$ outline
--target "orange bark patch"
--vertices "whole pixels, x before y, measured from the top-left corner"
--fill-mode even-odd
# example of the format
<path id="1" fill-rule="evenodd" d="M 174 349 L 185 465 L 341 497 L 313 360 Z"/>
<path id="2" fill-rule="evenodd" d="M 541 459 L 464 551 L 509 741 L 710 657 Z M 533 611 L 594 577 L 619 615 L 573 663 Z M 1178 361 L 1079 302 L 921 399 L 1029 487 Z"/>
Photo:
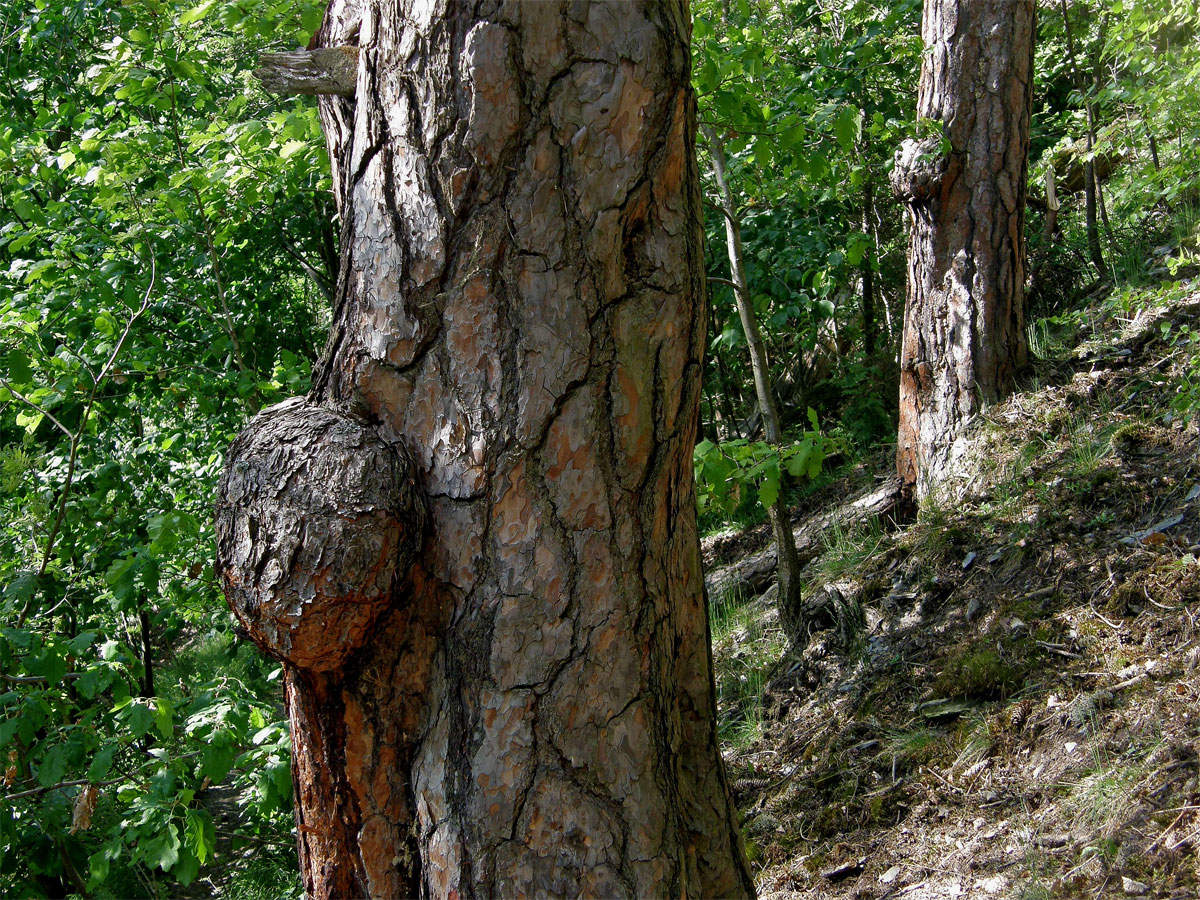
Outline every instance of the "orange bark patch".
<path id="1" fill-rule="evenodd" d="M 581 393 L 569 400 L 551 427 L 546 444 L 550 464 L 545 473 L 558 513 L 569 527 L 576 529 L 606 529 L 611 522 L 604 482 L 596 466 L 594 447 L 595 432 L 591 416 L 593 405 L 591 397 Z"/>
<path id="2" fill-rule="evenodd" d="M 671 130 L 665 145 L 666 150 L 654 181 L 654 188 L 656 199 L 675 198 L 681 196 L 683 182 L 686 171 L 689 148 L 685 139 L 685 128 L 687 120 L 687 93 L 682 91 L 676 97 L 672 114 Z"/>
<path id="3" fill-rule="evenodd" d="M 645 122 L 646 110 L 653 100 L 653 93 L 641 84 L 636 77 L 638 73 L 633 63 L 628 60 L 621 60 L 621 70 L 624 77 L 620 97 L 611 121 L 611 131 L 618 139 L 622 154 L 627 157 L 640 150 Z"/>
<path id="4" fill-rule="evenodd" d="M 646 411 L 643 407 L 641 386 L 629 369 L 622 367 L 617 374 L 619 408 L 625 412 L 619 412 L 616 418 L 629 460 L 630 469 L 640 472 L 648 461 L 652 437 L 650 430 L 644 426 L 643 421 L 646 417 Z"/>

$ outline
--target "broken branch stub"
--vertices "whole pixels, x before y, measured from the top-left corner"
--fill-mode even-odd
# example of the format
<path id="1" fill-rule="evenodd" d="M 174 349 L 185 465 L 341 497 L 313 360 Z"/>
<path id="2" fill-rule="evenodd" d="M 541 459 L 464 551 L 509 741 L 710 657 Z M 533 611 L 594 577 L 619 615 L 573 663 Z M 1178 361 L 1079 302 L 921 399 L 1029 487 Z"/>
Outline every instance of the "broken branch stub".
<path id="1" fill-rule="evenodd" d="M 411 459 L 402 446 L 385 442 L 366 422 L 338 410 L 318 407 L 298 397 L 263 411 L 250 422 L 230 448 L 216 503 L 217 564 L 231 608 L 254 641 L 268 654 L 302 669 L 323 673 L 339 669 L 351 654 L 367 642 L 371 628 L 393 602 L 421 546 L 426 511 Z"/>
<path id="2" fill-rule="evenodd" d="M 353 97 L 356 91 L 359 50 L 357 46 L 341 46 L 332 48 L 261 54 L 260 67 L 253 72 L 268 92 L 284 95 L 335 95 Z"/>

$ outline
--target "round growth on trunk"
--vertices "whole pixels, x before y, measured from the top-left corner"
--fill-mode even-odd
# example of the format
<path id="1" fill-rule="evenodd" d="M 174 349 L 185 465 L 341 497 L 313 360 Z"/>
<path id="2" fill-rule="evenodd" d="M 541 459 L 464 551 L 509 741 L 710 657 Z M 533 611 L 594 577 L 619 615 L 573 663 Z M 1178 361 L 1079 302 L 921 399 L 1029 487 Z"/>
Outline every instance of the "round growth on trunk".
<path id="1" fill-rule="evenodd" d="M 942 138 L 937 135 L 930 135 L 920 140 L 906 139 L 894 155 L 894 165 L 890 178 L 894 196 L 899 200 L 912 205 L 922 204 L 933 198 L 941 186 L 946 170 L 947 158 L 943 151 Z"/>
<path id="2" fill-rule="evenodd" d="M 338 410 L 315 406 L 297 397 L 263 411 L 253 419 L 232 445 L 218 490 L 216 514 L 218 566 L 231 607 L 254 641 L 268 653 L 307 671 L 337 670 L 367 640 L 370 629 L 391 603 L 421 545 L 425 512 L 411 459 L 403 447 L 383 441 L 367 422 Z"/>

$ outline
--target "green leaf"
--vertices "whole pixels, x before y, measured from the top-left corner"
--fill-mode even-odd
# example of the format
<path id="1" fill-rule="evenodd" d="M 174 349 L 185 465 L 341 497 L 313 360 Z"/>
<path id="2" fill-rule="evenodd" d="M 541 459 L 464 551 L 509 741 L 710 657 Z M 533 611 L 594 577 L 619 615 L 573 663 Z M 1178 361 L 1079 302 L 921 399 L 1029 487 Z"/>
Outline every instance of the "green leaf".
<path id="1" fill-rule="evenodd" d="M 205 863 L 215 845 L 215 832 L 211 816 L 207 810 L 197 809 L 189 809 L 185 815 L 185 843 L 201 864 Z"/>
<path id="2" fill-rule="evenodd" d="M 215 5 L 216 0 L 205 0 L 203 2 L 185 12 L 180 16 L 179 21 L 181 25 L 189 25 L 203 19 Z"/>
<path id="3" fill-rule="evenodd" d="M 40 580 L 36 572 L 30 571 L 24 571 L 17 574 L 4 589 L 4 596 L 12 600 L 14 604 L 24 604 L 33 596 L 39 585 Z M 30 632 L 11 629 L 5 629 L 6 638 L 21 647 L 27 647 L 29 643 Z M 19 634 L 22 639 L 17 638 Z"/>
<path id="4" fill-rule="evenodd" d="M 130 734 L 135 739 L 142 737 L 155 723 L 156 715 L 144 701 L 135 701 L 129 705 L 123 716 Z"/>
<path id="5" fill-rule="evenodd" d="M 93 699 L 97 696 L 111 684 L 115 676 L 112 670 L 106 666 L 95 665 L 85 669 L 75 683 L 76 688 L 84 699 Z"/>
<path id="6" fill-rule="evenodd" d="M 96 632 L 83 632 L 68 642 L 67 646 L 73 655 L 78 656 L 95 643 L 98 636 Z"/>
<path id="7" fill-rule="evenodd" d="M 68 670 L 67 647 L 56 642 L 46 647 L 38 657 L 30 660 L 29 668 L 32 673 L 44 677 L 49 687 L 53 687 L 59 683 Z"/>
<path id="8" fill-rule="evenodd" d="M 174 709 L 172 704 L 166 699 L 158 696 L 156 700 L 155 723 L 159 733 L 165 740 L 169 740 L 173 735 L 173 719 Z"/>
<path id="9" fill-rule="evenodd" d="M 50 270 L 58 266 L 58 261 L 54 259 L 44 259 L 36 262 L 29 266 L 26 272 L 24 279 L 24 284 L 31 284 L 35 282 L 44 280 L 45 274 Z"/>
<path id="10" fill-rule="evenodd" d="M 68 763 L 66 749 L 63 745 L 54 745 L 44 756 L 38 769 L 37 780 L 42 787 L 49 787 L 55 785 L 62 781 L 67 769 Z"/>
<path id="11" fill-rule="evenodd" d="M 766 169 L 770 167 L 773 157 L 773 149 L 769 140 L 763 137 L 758 137 L 754 143 L 754 151 L 756 164 L 761 168 Z"/>
<path id="12" fill-rule="evenodd" d="M 812 450 L 812 444 L 811 440 L 805 440 L 798 445 L 794 451 L 788 455 L 786 462 L 786 466 L 789 473 L 792 477 L 799 477 L 805 472 L 808 460 Z"/>
<path id="13" fill-rule="evenodd" d="M 767 508 L 772 507 L 778 499 L 780 490 L 781 475 L 777 459 L 769 459 L 763 469 L 763 479 L 758 487 L 758 494 L 760 502 Z"/>
<path id="14" fill-rule="evenodd" d="M 96 782 L 104 779 L 111 767 L 113 759 L 119 745 L 115 743 L 111 743 L 97 752 L 88 768 L 87 777 L 90 781 Z"/>
<path id="15" fill-rule="evenodd" d="M 107 880 L 110 870 L 110 861 L 107 851 L 102 850 L 92 854 L 89 860 L 89 875 L 88 886 L 89 890 L 94 890 Z"/>
<path id="16" fill-rule="evenodd" d="M 6 747 L 18 730 L 21 724 L 21 719 L 13 717 L 0 722 L 0 749 Z"/>
<path id="17" fill-rule="evenodd" d="M 146 865 L 152 868 L 158 867 L 166 871 L 176 864 L 179 858 L 180 841 L 176 832 L 176 826 L 172 823 L 168 823 L 161 833 L 148 840 L 139 841 L 139 854 Z"/>
<path id="18" fill-rule="evenodd" d="M 31 383 L 33 375 L 28 356 L 19 349 L 12 349 L 7 356 L 7 377 L 9 381 L 21 385 Z"/>
<path id="19" fill-rule="evenodd" d="M 308 149 L 309 145 L 307 141 L 293 140 L 288 140 L 281 149 L 280 154 L 281 158 L 287 159 Z"/>
<path id="20" fill-rule="evenodd" d="M 278 796 L 281 808 L 285 807 L 290 803 L 293 785 L 290 761 L 286 760 L 273 764 L 269 769 L 272 778 L 275 791 Z"/>
<path id="21" fill-rule="evenodd" d="M 171 867 L 171 875 L 184 887 L 190 885 L 198 875 L 201 862 L 190 848 L 185 846 L 179 850 L 177 862 Z"/>
<path id="22" fill-rule="evenodd" d="M 815 449 L 814 452 L 810 455 L 807 474 L 810 479 L 816 479 L 820 473 L 824 459 L 824 453 Z"/>
<path id="23" fill-rule="evenodd" d="M 201 763 L 199 771 L 199 777 L 207 777 L 214 783 L 220 783 L 232 768 L 236 754 L 236 747 L 231 733 L 226 730 L 222 730 L 215 733 L 203 747 L 201 753 Z"/>
<path id="24" fill-rule="evenodd" d="M 850 152 L 853 148 L 855 142 L 861 133 L 862 116 L 861 111 L 848 107 L 843 107 L 834 121 L 834 130 L 835 136 L 843 151 Z"/>

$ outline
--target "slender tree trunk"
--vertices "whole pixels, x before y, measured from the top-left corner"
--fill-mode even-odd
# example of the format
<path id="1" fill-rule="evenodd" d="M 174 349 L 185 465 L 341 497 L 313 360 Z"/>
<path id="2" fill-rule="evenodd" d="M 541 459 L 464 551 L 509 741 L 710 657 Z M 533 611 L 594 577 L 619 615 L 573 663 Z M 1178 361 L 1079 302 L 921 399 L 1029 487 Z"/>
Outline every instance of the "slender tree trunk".
<path id="1" fill-rule="evenodd" d="M 301 863 L 308 897 L 748 896 L 754 889 L 741 851 L 716 735 L 714 695 L 692 482 L 705 334 L 700 214 L 686 4 L 520 3 L 458 4 L 333 0 L 316 40 L 319 46 L 359 45 L 356 93 L 319 100 L 344 232 L 332 332 L 309 397 L 263 412 L 231 449 L 218 504 L 219 561 L 231 604 L 256 641 L 284 662 L 292 731 Z"/>
<path id="2" fill-rule="evenodd" d="M 1101 56 L 1104 49 L 1108 18 L 1107 11 L 1101 18 L 1092 64 L 1092 97 L 1098 97 L 1102 88 L 1101 79 L 1103 69 Z M 1116 243 L 1105 200 L 1102 179 L 1096 179 L 1097 202 L 1101 219 L 1110 248 L 1116 247 Z M 1100 116 L 1097 102 L 1088 101 L 1088 121 L 1090 142 L 1095 145 L 1097 137 L 1097 120 Z"/>
<path id="3" fill-rule="evenodd" d="M 944 476 L 954 440 L 970 418 L 985 405 L 999 400 L 1010 390 L 1015 372 L 1027 361 L 1024 322 L 1024 217 L 1030 120 L 1035 6 L 1033 0 L 927 0 L 923 14 L 923 37 L 927 48 L 919 86 L 918 117 L 940 124 L 942 134 L 905 143 L 897 153 L 892 178 L 893 191 L 908 205 L 911 220 L 908 287 L 900 365 L 900 413 L 897 460 L 900 479 L 917 500 Z"/>
<path id="4" fill-rule="evenodd" d="M 875 319 L 874 258 L 875 247 L 871 245 L 864 253 L 860 268 L 862 283 L 861 308 L 864 353 L 869 358 L 874 357 L 876 330 Z M 874 205 L 873 196 L 873 184 L 869 171 L 865 174 L 863 187 L 862 228 L 864 233 L 870 235 L 870 221 Z M 866 148 L 862 149 L 865 157 Z"/>
<path id="5" fill-rule="evenodd" d="M 1149 147 L 1152 163 L 1156 173 L 1161 171 L 1160 159 L 1157 140 L 1151 122 L 1143 113 L 1142 117 L 1144 126 L 1148 137 Z"/>
<path id="6" fill-rule="evenodd" d="M 1047 244 L 1052 242 L 1058 230 L 1058 214 L 1061 205 L 1057 197 L 1056 174 L 1052 165 L 1047 168 L 1045 179 L 1046 207 L 1047 211 L 1044 224 L 1043 237 Z"/>
<path id="7" fill-rule="evenodd" d="M 1085 227 L 1090 259 L 1102 279 L 1106 275 L 1106 270 L 1100 241 L 1097 214 L 1097 182 L 1093 158 L 1095 139 L 1095 126 L 1092 105 L 1080 70 L 1078 66 L 1068 8 L 1066 0 L 1060 0 L 1068 52 L 1068 59 L 1076 87 L 1084 101 L 1086 120 L 1086 143 L 1087 155 L 1084 162 L 1085 210 Z"/>
<path id="8" fill-rule="evenodd" d="M 141 696 L 149 698 L 156 696 L 151 624 L 148 609 L 143 604 L 138 612 L 139 631 L 143 669 L 143 674 L 141 688 Z M 146 603 L 146 598 L 142 598 L 142 603 Z"/>
<path id="9" fill-rule="evenodd" d="M 721 383 L 721 390 L 720 394 L 722 413 L 725 419 L 727 431 L 735 438 L 741 438 L 745 436 L 740 429 L 739 422 L 730 394 L 737 386 L 722 355 L 718 351 L 715 355 Z M 740 395 L 737 400 L 741 401 Z"/>
<path id="10" fill-rule="evenodd" d="M 705 127 L 705 134 L 726 227 L 727 249 L 737 308 L 746 338 L 765 441 L 777 447 L 782 441 L 777 400 L 771 382 L 765 347 L 753 307 L 745 272 L 741 235 L 731 188 L 726 177 L 726 159 L 722 140 L 712 129 Z M 777 548 L 778 560 L 778 604 L 782 624 L 789 635 L 797 638 L 803 629 L 800 566 L 784 492 L 781 488 L 775 502 L 767 510 Z"/>

